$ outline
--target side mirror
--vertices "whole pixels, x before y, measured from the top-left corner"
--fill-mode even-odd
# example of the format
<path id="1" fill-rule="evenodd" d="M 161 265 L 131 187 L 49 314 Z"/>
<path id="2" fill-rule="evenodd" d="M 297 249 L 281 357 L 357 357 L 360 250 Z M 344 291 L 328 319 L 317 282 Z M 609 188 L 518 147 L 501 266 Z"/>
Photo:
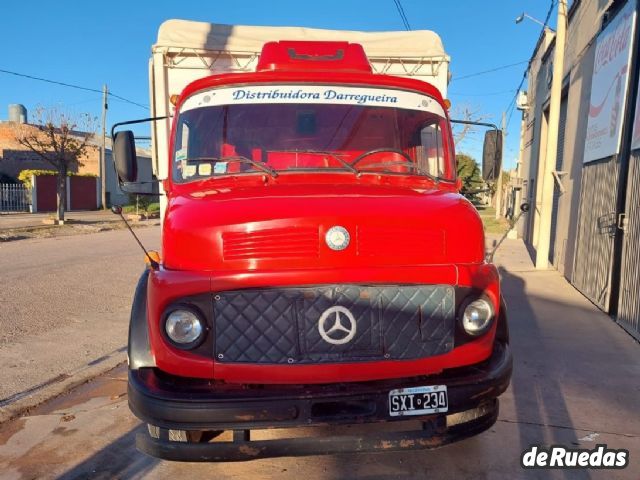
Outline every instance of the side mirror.
<path id="1" fill-rule="evenodd" d="M 502 146 L 503 140 L 502 131 L 498 130 L 488 130 L 485 135 L 483 149 L 482 176 L 485 181 L 493 181 L 497 179 L 501 171 L 502 155 Z"/>
<path id="2" fill-rule="evenodd" d="M 137 181 L 137 161 L 135 145 L 135 140 L 133 132 L 128 130 L 117 132 L 113 137 L 113 158 L 117 174 L 121 183 L 129 183 Z"/>

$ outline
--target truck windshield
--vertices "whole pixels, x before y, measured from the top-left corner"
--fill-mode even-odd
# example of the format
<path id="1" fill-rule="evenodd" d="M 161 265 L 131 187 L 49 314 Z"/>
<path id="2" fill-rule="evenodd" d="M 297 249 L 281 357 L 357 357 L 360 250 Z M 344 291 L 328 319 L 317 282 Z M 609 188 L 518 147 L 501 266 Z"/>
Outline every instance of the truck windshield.
<path id="1" fill-rule="evenodd" d="M 448 180 L 453 180 L 453 166 L 448 125 L 440 105 L 429 97 L 415 93 L 378 89 L 342 88 L 348 92 L 334 102 L 324 100 L 327 90 L 320 89 L 319 97 L 304 96 L 304 90 L 288 89 L 304 98 L 298 102 L 284 96 L 287 91 L 267 98 L 259 96 L 264 90 L 219 89 L 197 94 L 185 100 L 178 118 L 173 155 L 173 179 L 177 182 L 187 182 L 215 176 L 263 173 L 275 174 L 304 171 L 344 171 L 356 174 L 371 173 L 394 175 L 415 175 Z M 393 93 L 399 94 L 400 101 L 384 103 L 385 99 L 394 98 Z M 243 102 L 231 103 L 240 97 L 239 92 L 244 92 Z M 225 103 L 215 105 L 212 98 Z M 360 91 L 375 92 L 367 96 Z"/>

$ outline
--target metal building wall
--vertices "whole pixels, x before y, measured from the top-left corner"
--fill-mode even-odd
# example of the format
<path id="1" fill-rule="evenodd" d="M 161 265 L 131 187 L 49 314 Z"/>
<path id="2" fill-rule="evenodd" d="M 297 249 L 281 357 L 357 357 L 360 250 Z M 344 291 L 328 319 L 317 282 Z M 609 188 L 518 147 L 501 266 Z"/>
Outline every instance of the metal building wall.
<path id="1" fill-rule="evenodd" d="M 556 169 L 567 173 L 560 176 L 564 191 L 561 195 L 556 189 L 553 218 L 554 229 L 552 233 L 550 250 L 553 254 L 549 261 L 569 280 L 573 278 L 579 226 L 579 211 L 581 200 L 581 184 L 583 172 L 583 161 L 595 50 L 595 37 L 600 29 L 601 17 L 612 2 L 608 0 L 587 1 L 575 1 L 570 11 L 565 54 L 564 88 L 566 92 L 566 116 L 561 133 L 564 129 L 564 140 L 559 141 L 558 160 L 562 161 L 556 165 Z M 534 191 L 538 189 L 538 169 L 543 159 L 546 139 L 543 135 L 544 111 L 549 93 L 550 81 L 545 60 L 553 55 L 554 42 L 548 41 L 544 52 L 545 43 L 541 41 L 534 55 L 529 74 L 529 92 L 535 92 L 529 115 L 529 123 L 535 122 L 535 139 L 522 155 L 527 168 L 523 168 L 523 177 L 529 190 L 534 183 Z M 539 215 L 533 211 L 521 235 L 530 246 L 537 247 L 536 220 Z M 540 207 L 532 201 L 532 207 Z"/>
<path id="2" fill-rule="evenodd" d="M 566 173 L 559 175 L 564 192 L 560 194 L 559 187 L 555 185 L 554 211 L 555 227 L 551 240 L 550 251 L 554 255 L 549 259 L 552 265 L 568 279 L 572 281 L 579 225 L 578 215 L 581 198 L 581 185 L 583 173 L 583 162 L 595 51 L 595 43 L 592 39 L 598 34 L 601 16 L 611 2 L 602 0 L 596 1 L 577 1 L 570 11 L 565 52 L 564 87 L 566 94 L 566 115 L 563 127 L 558 132 L 563 136 L 561 144 L 559 137 L 559 148 L 562 143 L 562 153 L 558 152 L 558 162 L 555 169 Z"/>
<path id="3" fill-rule="evenodd" d="M 616 225 L 616 207 L 618 172 L 618 163 L 614 157 L 586 164 L 583 169 L 579 212 L 577 216 L 578 226 L 576 245 L 576 251 L 572 282 L 575 287 L 603 310 L 608 311 L 613 251 L 613 243 Z"/>
<path id="4" fill-rule="evenodd" d="M 551 53 L 549 49 L 555 35 L 552 31 L 545 31 L 540 38 L 529 67 L 528 96 L 529 109 L 524 113 L 525 119 L 525 143 L 522 158 L 523 162 L 521 170 L 521 174 L 526 187 L 526 196 L 522 198 L 527 200 L 531 206 L 530 212 L 522 223 L 522 235 L 526 243 L 533 246 L 538 242 L 535 234 L 539 212 L 536 205 L 536 201 L 539 197 L 538 171 L 545 153 L 546 131 L 544 112 L 547 107 L 549 94 L 548 76 L 549 72 Z"/>
<path id="5" fill-rule="evenodd" d="M 622 256 L 621 281 L 617 317 L 617 321 L 630 333 L 636 338 L 640 340 L 640 187 L 640 151 L 636 151 L 630 158 L 629 173 L 626 206 L 626 224 Z"/>
<path id="6" fill-rule="evenodd" d="M 593 44 L 584 48 L 576 59 L 568 77 L 567 116 L 564 135 L 565 137 L 562 170 L 568 173 L 561 177 L 562 184 L 565 190 L 558 203 L 558 216 L 554 249 L 557 254 L 557 262 L 553 264 L 567 279 L 572 280 L 578 227 L 578 213 L 580 204 L 581 186 L 583 170 L 583 161 L 590 100 L 592 74 L 595 54 L 595 48 Z"/>

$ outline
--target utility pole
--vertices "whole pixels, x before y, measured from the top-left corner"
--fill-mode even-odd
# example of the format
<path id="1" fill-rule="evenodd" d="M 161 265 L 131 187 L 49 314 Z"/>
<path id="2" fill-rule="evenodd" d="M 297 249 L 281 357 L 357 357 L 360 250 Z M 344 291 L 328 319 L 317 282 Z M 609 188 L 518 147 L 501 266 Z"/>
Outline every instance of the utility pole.
<path id="1" fill-rule="evenodd" d="M 103 87 L 102 119 L 102 140 L 100 160 L 101 195 L 101 205 L 102 209 L 107 209 L 106 194 L 106 118 L 108 106 L 108 88 L 106 84 Z"/>
<path id="2" fill-rule="evenodd" d="M 506 112 L 502 112 L 502 122 L 501 127 L 503 139 L 501 149 L 501 156 L 502 160 L 498 173 L 496 196 L 495 217 L 497 219 L 501 218 L 502 208 L 502 201 L 503 177 L 502 173 L 503 171 L 502 166 L 504 162 L 504 157 L 506 138 Z"/>
<path id="3" fill-rule="evenodd" d="M 564 63 L 564 57 L 566 33 L 566 26 L 567 0 L 558 0 L 558 11 L 553 68 L 549 113 L 548 129 L 545 159 L 542 178 L 539 237 L 536 255 L 536 269 L 545 270 L 549 268 L 549 258 L 554 186 L 555 179 L 553 173 L 556 167 L 558 140 L 558 135 Z"/>

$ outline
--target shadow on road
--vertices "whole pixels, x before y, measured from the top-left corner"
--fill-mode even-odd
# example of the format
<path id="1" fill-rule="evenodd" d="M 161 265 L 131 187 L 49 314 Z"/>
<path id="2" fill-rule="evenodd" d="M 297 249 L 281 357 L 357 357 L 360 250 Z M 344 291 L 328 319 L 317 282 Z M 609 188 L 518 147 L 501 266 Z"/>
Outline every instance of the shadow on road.
<path id="1" fill-rule="evenodd" d="M 519 423 L 535 423 L 544 426 L 552 418 L 567 429 L 569 435 L 558 436 L 556 429 L 539 430 L 542 436 L 534 441 L 523 428 L 519 428 L 520 451 L 527 449 L 534 443 L 540 443 L 546 445 L 566 443 L 568 438 L 574 446 L 579 444 L 575 432 L 571 431 L 573 425 L 564 396 L 561 377 L 562 372 L 557 369 L 557 362 L 563 355 L 563 351 L 556 351 L 547 344 L 541 329 L 541 322 L 534 311 L 525 290 L 526 282 L 522 277 L 512 274 L 505 267 L 499 267 L 501 278 L 506 291 L 502 293 L 507 299 L 510 324 L 511 343 L 515 358 L 511 388 L 516 416 Z M 561 471 L 565 478 L 590 479 L 589 473 L 584 470 L 565 471 Z M 551 438 L 546 437 L 545 432 L 550 432 Z"/>
<path id="2" fill-rule="evenodd" d="M 135 437 L 137 433 L 146 431 L 146 425 L 140 425 L 115 440 L 72 469 L 59 476 L 59 480 L 91 479 L 142 478 L 158 464 L 159 460 L 153 458 L 140 453 L 135 449 Z"/>

